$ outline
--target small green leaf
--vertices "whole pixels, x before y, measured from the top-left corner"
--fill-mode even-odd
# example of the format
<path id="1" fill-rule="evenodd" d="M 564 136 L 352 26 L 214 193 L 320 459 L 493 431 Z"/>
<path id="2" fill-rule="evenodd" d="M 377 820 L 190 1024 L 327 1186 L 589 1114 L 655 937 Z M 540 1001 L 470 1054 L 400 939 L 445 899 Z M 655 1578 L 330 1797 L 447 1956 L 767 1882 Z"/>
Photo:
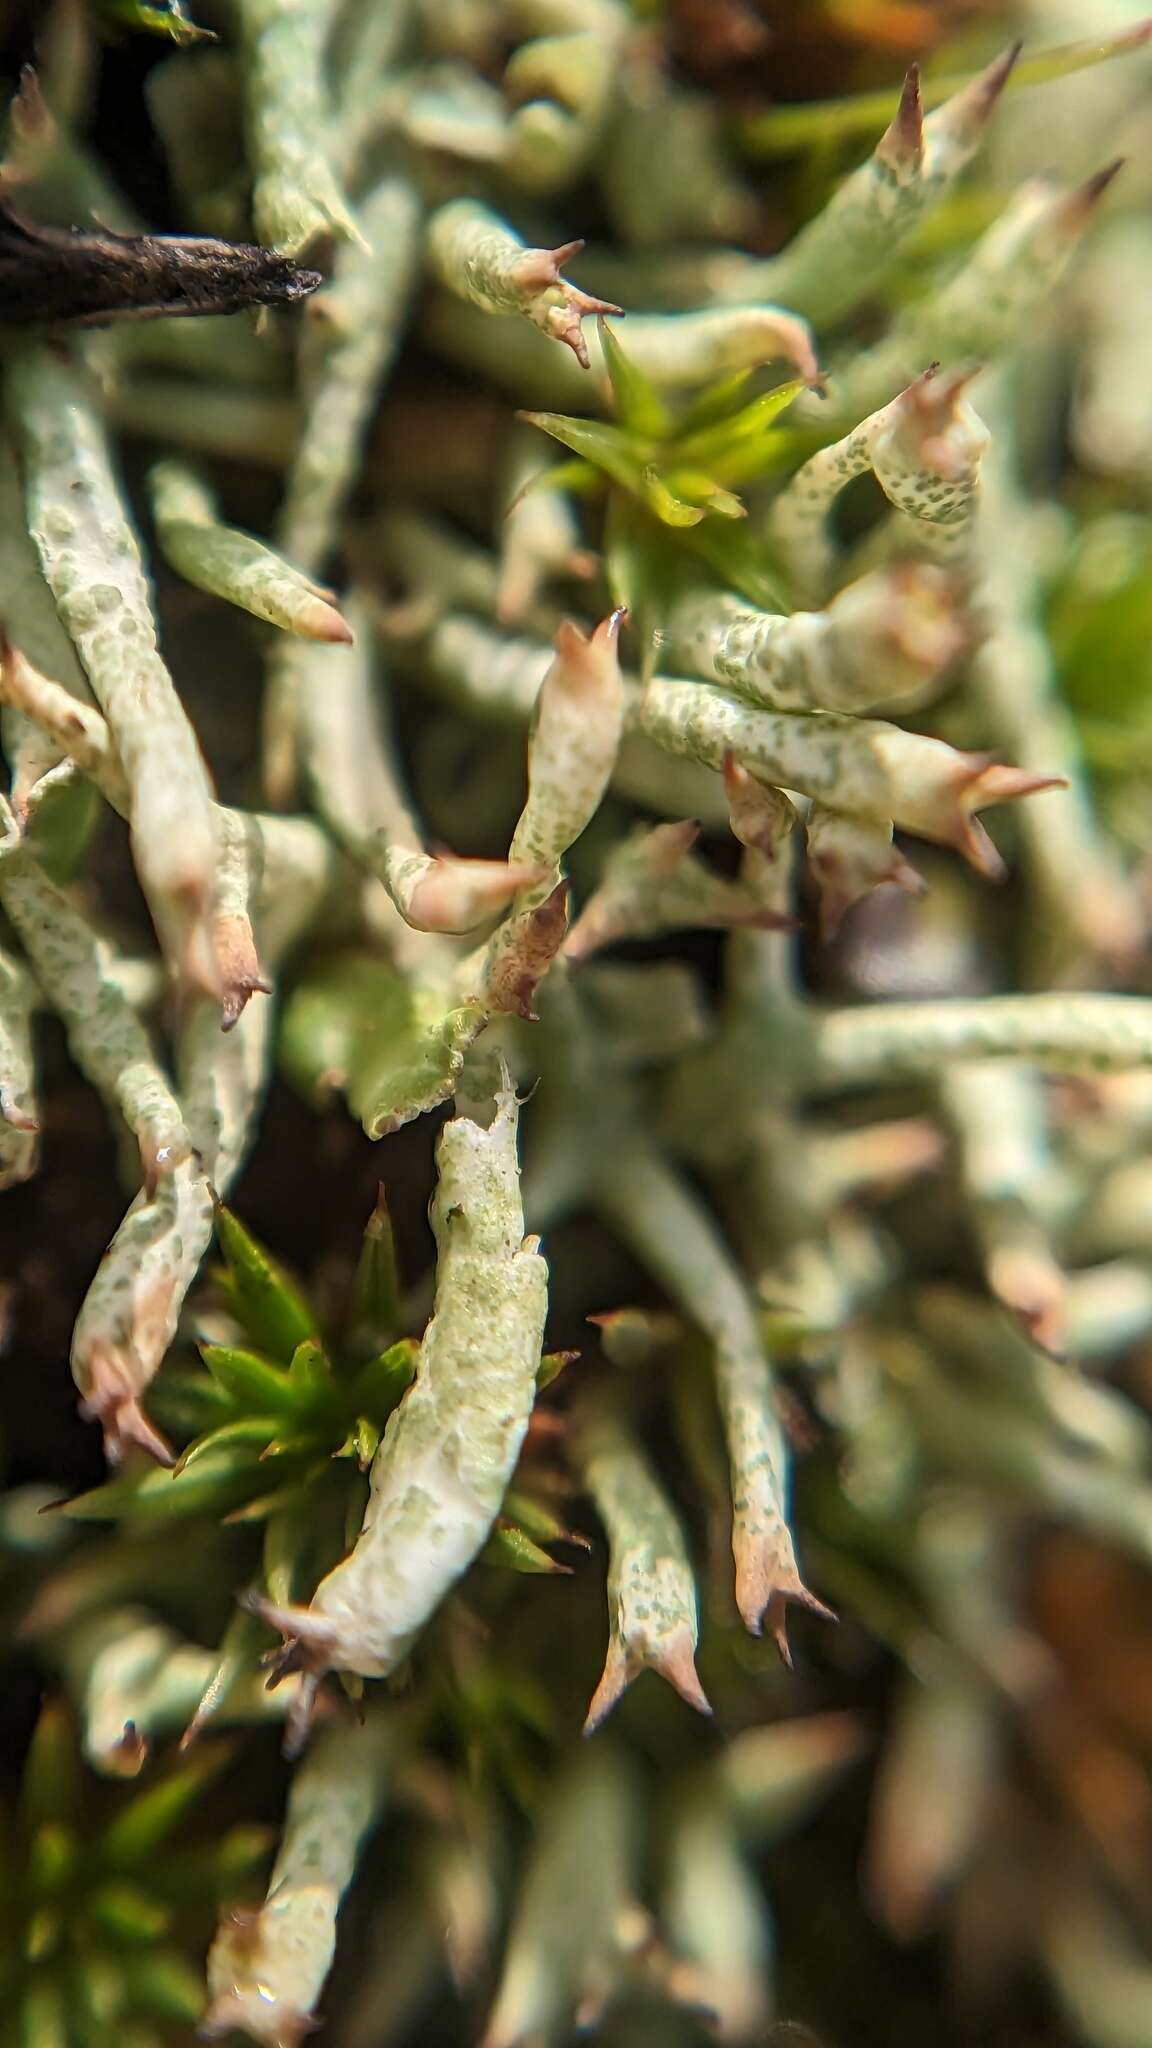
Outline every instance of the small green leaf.
<path id="1" fill-rule="evenodd" d="M 201 1358 L 215 1382 L 226 1392 L 235 1407 L 283 1414 L 293 1406 L 293 1391 L 287 1372 L 280 1366 L 254 1353 L 227 1345 L 204 1344 L 200 1348 Z"/>
<path id="2" fill-rule="evenodd" d="M 709 520 L 684 537 L 686 544 L 705 561 L 725 587 L 738 593 L 760 608 L 772 611 L 788 611 L 781 579 L 774 574 L 762 542 L 742 523 Z"/>
<path id="3" fill-rule="evenodd" d="M 250 1445 L 232 1444 L 214 1449 L 197 1460 L 193 1466 L 177 1474 L 157 1466 L 112 1481 L 61 1505 L 60 1512 L 69 1519 L 108 1521 L 184 1517 L 205 1512 L 217 1514 L 242 1498 L 251 1482 Z"/>
<path id="4" fill-rule="evenodd" d="M 22 1824 L 30 1835 L 46 1824 L 75 1821 L 80 1801 L 81 1769 L 74 1728 L 67 1710 L 61 1701 L 49 1701 L 41 1710 L 31 1741 L 22 1776 L 19 1807 Z"/>
<path id="5" fill-rule="evenodd" d="M 411 1338 L 403 1338 L 364 1366 L 357 1376 L 351 1395 L 356 1407 L 382 1428 L 415 1377 L 420 1351 L 419 1341 Z"/>
<path id="6" fill-rule="evenodd" d="M 295 1282 L 223 1204 L 216 1205 L 216 1235 L 229 1270 L 231 1302 L 255 1348 L 279 1362 L 288 1363 L 299 1343 L 318 1334 L 315 1319 L 305 1298 Z"/>
<path id="7" fill-rule="evenodd" d="M 170 1771 L 165 1777 L 141 1790 L 122 1807 L 105 1831 L 102 1843 L 102 1859 L 108 1869 L 122 1874 L 140 1870 L 178 1828 L 207 1785 L 231 1759 L 232 1748 L 218 1745 L 212 1752 L 205 1751 Z"/>
<path id="8" fill-rule="evenodd" d="M 462 1069 L 465 1052 L 487 1020 L 478 1002 L 447 1008 L 442 990 L 412 985 L 387 962 L 358 952 L 330 959 L 296 989 L 289 1003 L 282 1030 L 281 1054 L 288 1077 L 312 1097 L 335 1066 L 350 1104 L 369 1136 L 376 1140 L 448 1098 Z"/>
<path id="9" fill-rule="evenodd" d="M 577 1361 L 581 1355 L 578 1350 L 563 1350 L 542 1355 L 536 1378 L 536 1386 L 538 1393 L 551 1385 L 568 1365 Z"/>
<path id="10" fill-rule="evenodd" d="M 135 1945 L 150 1944 L 166 1931 L 171 1919 L 170 1909 L 151 1893 L 136 1885 L 124 1883 L 105 1883 L 92 1893 L 87 1904 L 88 1915 L 95 1925 L 118 1942 Z"/>
<path id="11" fill-rule="evenodd" d="M 718 379 L 695 397 L 678 418 L 673 438 L 678 447 L 695 433 L 730 417 L 741 409 L 750 383 L 759 372 L 755 367 L 740 369 Z"/>
<path id="12" fill-rule="evenodd" d="M 776 387 L 752 400 L 747 406 L 710 426 L 691 433 L 678 435 L 675 444 L 676 461 L 699 467 L 726 480 L 731 480 L 729 470 L 731 463 L 759 449 L 762 438 L 768 435 L 775 422 L 806 388 L 804 381 L 797 379 Z"/>
<path id="13" fill-rule="evenodd" d="M 182 0 L 88 0 L 97 15 L 106 22 L 125 26 L 151 35 L 165 37 L 181 47 L 214 42 L 218 39 L 213 31 L 198 25 L 186 12 Z"/>
<path id="14" fill-rule="evenodd" d="M 746 518 L 747 509 L 741 499 L 727 490 L 703 471 L 678 468 L 667 473 L 668 486 L 679 496 L 702 506 L 708 513 L 730 519 Z"/>
<path id="15" fill-rule="evenodd" d="M 641 494 L 645 503 L 662 523 L 677 528 L 696 526 L 705 518 L 702 507 L 689 504 L 675 496 L 654 467 L 647 467 L 643 474 Z"/>
<path id="16" fill-rule="evenodd" d="M 570 1568 L 559 1563 L 533 1541 L 523 1529 L 501 1519 L 496 1522 L 482 1554 L 486 1562 L 524 1574 L 533 1575 L 570 1575 Z"/>
<path id="17" fill-rule="evenodd" d="M 289 1373 L 294 1405 L 298 1411 L 324 1405 L 331 1407 L 334 1390 L 332 1369 L 322 1344 L 317 1339 L 311 1338 L 297 1346 L 292 1358 Z"/>
<path id="18" fill-rule="evenodd" d="M 649 447 L 637 443 L 630 435 L 612 424 L 543 412 L 524 412 L 521 417 L 574 451 L 634 495 L 641 495 L 643 473 L 654 451 Z"/>
<path id="19" fill-rule="evenodd" d="M 587 1539 L 575 1533 L 545 1504 L 533 1496 L 515 1489 L 509 1489 L 505 1496 L 502 1509 L 503 1517 L 540 1543 L 566 1542 L 590 1549 Z"/>
<path id="20" fill-rule="evenodd" d="M 645 372 L 630 359 L 606 319 L 602 315 L 598 320 L 598 329 L 619 423 L 634 434 L 650 440 L 666 438 L 672 421 L 658 388 Z"/>
<path id="21" fill-rule="evenodd" d="M 203 1458 L 234 1445 L 246 1445 L 258 1454 L 263 1445 L 275 1434 L 280 1425 L 280 1418 L 271 1415 L 245 1418 L 222 1426 L 198 1439 L 185 1450 L 176 1463 L 173 1476 L 178 1477 Z"/>
<path id="22" fill-rule="evenodd" d="M 399 1283 L 394 1235 L 383 1187 L 380 1187 L 375 1208 L 364 1233 L 358 1265 L 353 1284 L 348 1320 L 346 1349 L 354 1359 L 380 1352 L 393 1339 L 399 1318 Z"/>
<path id="23" fill-rule="evenodd" d="M 577 496 L 591 496 L 603 490 L 604 480 L 602 472 L 590 463 L 577 458 L 540 469 L 527 479 L 505 509 L 507 514 L 513 510 L 529 495 L 546 489 L 569 492 Z"/>

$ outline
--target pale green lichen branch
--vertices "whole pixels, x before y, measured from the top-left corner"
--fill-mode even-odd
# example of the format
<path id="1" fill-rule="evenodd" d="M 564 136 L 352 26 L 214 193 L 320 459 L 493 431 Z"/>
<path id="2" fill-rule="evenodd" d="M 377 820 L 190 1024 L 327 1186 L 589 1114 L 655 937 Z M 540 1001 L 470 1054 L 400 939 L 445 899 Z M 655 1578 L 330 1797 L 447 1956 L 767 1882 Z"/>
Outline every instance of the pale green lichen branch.
<path id="1" fill-rule="evenodd" d="M 980 464 L 989 442 L 989 432 L 963 394 L 974 373 L 966 368 L 943 373 L 934 365 L 893 400 L 863 420 L 848 435 L 810 457 L 773 501 L 766 524 L 766 535 L 786 561 L 798 585 L 806 593 L 822 594 L 831 576 L 835 555 L 829 524 L 837 496 L 850 481 L 870 468 L 891 504 L 913 524 L 914 533 L 926 528 L 968 531 L 979 485 Z"/>
<path id="2" fill-rule="evenodd" d="M 129 788 L 133 856 L 167 959 L 183 982 L 215 996 L 219 987 L 210 931 L 217 853 L 211 785 L 196 737 L 158 650 L 156 630 L 138 543 L 127 516 L 85 381 L 72 364 L 44 348 L 29 347 L 10 360 L 5 385 L 6 405 L 19 450 L 28 516 L 45 577 L 109 724 Z"/>
<path id="3" fill-rule="evenodd" d="M 525 1239 L 517 1157 L 518 1105 L 506 1082 L 489 1129 L 460 1117 L 444 1127 L 439 1141 L 432 1218 L 438 1253 L 434 1312 L 423 1339 L 415 1383 L 391 1419 L 371 1470 L 371 1494 L 362 1531 L 350 1555 L 322 1580 L 308 1609 L 278 1608 L 261 1601 L 258 1609 L 287 1639 L 283 1668 L 306 1672 L 301 1708 L 290 1724 L 290 1739 L 303 1741 L 311 1698 L 328 1668 L 384 1677 L 401 1661 L 424 1624 L 481 1549 L 500 1510 L 533 1405 L 547 1303 L 547 1270 L 534 1238 Z"/>
<path id="4" fill-rule="evenodd" d="M 295 256 L 320 236 L 333 231 L 357 241 L 363 237 L 340 189 L 329 157 L 324 82 L 325 47 L 335 11 L 334 0 L 234 0 L 240 39 L 248 149 L 254 172 L 253 211 L 258 238 L 264 245 Z"/>
<path id="5" fill-rule="evenodd" d="M 31 1021 L 36 995 L 35 986 L 24 967 L 5 950 L 0 950 L 0 1191 L 29 1178 L 36 1169 L 40 1124 L 34 1092 L 35 1074 Z"/>
<path id="6" fill-rule="evenodd" d="M 288 632 L 323 642 L 348 642 L 351 631 L 326 589 L 316 584 L 251 535 L 220 522 L 213 495 L 200 477 L 183 465 L 170 461 L 154 466 L 148 480 L 159 545 L 172 567 L 187 581 Z"/>
<path id="7" fill-rule="evenodd" d="M 1105 1073 L 1152 1065 L 1152 1001 L 1134 996 L 1063 992 L 949 1001 L 866 1006 L 826 1013 L 816 1026 L 812 1074 L 818 1086 L 835 1088 L 898 1078 L 931 1077 L 953 1059 L 1018 1057 L 1059 1072 Z"/>
<path id="8" fill-rule="evenodd" d="M 945 196 L 977 150 L 994 107 L 1015 63 L 1019 46 L 1012 47 L 926 119 L 922 115 L 918 66 L 909 70 L 896 115 L 868 160 L 836 188 L 826 206 L 775 258 L 732 265 L 730 295 L 769 298 L 823 324 L 842 317 L 881 281 L 901 246 Z"/>
<path id="9" fill-rule="evenodd" d="M 673 603 L 661 638 L 660 659 L 667 672 L 694 675 L 726 685 L 750 701 L 778 711 L 802 712 L 826 710 L 851 713 L 923 701 L 940 675 L 966 647 L 969 636 L 949 580 L 931 565 L 909 563 L 873 572 L 842 589 L 823 610 L 779 615 L 754 608 L 732 593 L 704 589 Z"/>
<path id="10" fill-rule="evenodd" d="M 924 837 L 955 847 L 980 871 L 994 880 L 1004 872 L 998 853 L 973 814 L 986 806 L 1047 789 L 1055 779 L 992 763 L 986 755 L 962 754 L 943 742 L 877 721 L 840 715 L 772 713 L 751 705 L 713 685 L 656 677 L 646 690 L 637 715 L 638 728 L 666 749 L 722 770 L 730 755 L 767 783 L 812 797 L 828 807 L 887 827 L 894 823 Z"/>
<path id="11" fill-rule="evenodd" d="M 509 226 L 486 207 L 462 198 L 438 210 L 427 227 L 427 254 L 434 273 L 445 287 L 487 312 L 521 314 L 545 334 L 567 345 L 585 370 L 590 365 L 581 322 L 590 314 L 619 314 L 621 308 L 579 290 L 562 276 L 563 266 L 579 253 L 584 244 L 579 239 L 550 250 L 528 248 Z"/>
<path id="12" fill-rule="evenodd" d="M 334 1960 L 338 1913 L 367 1839 L 377 1826 L 396 1765 L 399 1737 L 393 1716 L 374 1712 L 358 1728 L 324 1730 L 292 1780 L 280 1845 L 264 1902 L 257 1912 L 231 1912 L 220 1924 L 207 1961 L 208 2004 L 200 2032 L 211 2040 L 239 2030 L 267 2048 L 296 2048 L 316 2026 L 315 2008 Z"/>
<path id="13" fill-rule="evenodd" d="M 576 1435 L 577 1455 L 584 1481 L 609 1540 L 608 1595 L 610 1639 L 604 1671 L 588 1710 L 584 1731 L 589 1734 L 607 1716 L 645 1665 L 655 1668 L 699 1713 L 712 1712 L 695 1669 L 698 1620 L 695 1582 L 683 1535 L 669 1501 L 621 1416 L 602 1401 L 581 1410 Z"/>

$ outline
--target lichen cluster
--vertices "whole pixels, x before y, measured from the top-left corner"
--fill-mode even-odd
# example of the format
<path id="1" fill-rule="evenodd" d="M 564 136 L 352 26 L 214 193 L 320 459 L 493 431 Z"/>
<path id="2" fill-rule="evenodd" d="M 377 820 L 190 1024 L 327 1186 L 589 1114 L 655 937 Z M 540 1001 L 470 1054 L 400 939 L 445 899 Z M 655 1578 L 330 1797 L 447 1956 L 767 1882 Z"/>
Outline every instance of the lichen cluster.
<path id="1" fill-rule="evenodd" d="M 3 199 L 30 222 L 151 233 L 98 155 L 97 34 L 152 34 L 144 109 L 180 228 L 316 265 L 321 288 L 290 311 L 72 324 L 14 311 L 0 351 L 0 1182 L 17 1204 L 54 1126 L 50 1016 L 120 1140 L 128 1203 L 77 1313 L 70 1359 L 82 1415 L 102 1430 L 109 1477 L 78 1497 L 16 1486 L 0 1499 L 0 1597 L 49 1692 L 0 1868 L 0 2037 L 28 2048 L 143 2048 L 203 2032 L 294 2048 L 323 2013 L 334 2043 L 459 2042 L 754 2042 L 777 2012 L 847 2042 L 922 2040 L 917 2000 L 876 2020 L 858 1957 L 829 1985 L 838 1917 L 906 1941 L 946 1928 L 961 1992 L 951 2042 L 1009 2043 L 1019 1980 L 1085 2048 L 1133 2048 L 1149 2034 L 1146 1593 L 1152 1551 L 1147 830 L 1142 807 L 1152 425 L 1137 364 L 1152 276 L 1139 163 L 1117 180 L 1116 139 L 1141 146 L 1152 26 L 1114 5 L 1092 43 L 1064 42 L 1056 6 L 1018 11 L 1029 42 L 927 82 L 758 110 L 691 74 L 753 60 L 766 26 L 752 7 L 595 0 L 232 0 L 219 7 L 57 0 L 7 112 Z M 382 1193 L 361 1243 L 301 1282 L 245 1225 L 242 1169 L 277 1138 L 277 1075 L 331 1128 L 351 1117 L 374 1144 Z M 226 804 L 168 661 L 210 616 L 260 695 L 261 742 Z M 429 1269 L 404 1271 L 388 1212 L 416 1205 L 398 1131 L 433 1149 Z M 863 1852 L 836 1833 L 791 1878 L 774 1845 L 842 1791 Z M 101 849 L 130 858 L 151 938 L 142 953 Z M 1050 175 L 1049 94 L 1094 157 Z M 229 517 L 238 474 L 270 477 L 266 533 Z M 933 10 L 874 6 L 872 65 Z M 291 1158 L 289 1203 L 314 1202 L 313 1160 Z"/>

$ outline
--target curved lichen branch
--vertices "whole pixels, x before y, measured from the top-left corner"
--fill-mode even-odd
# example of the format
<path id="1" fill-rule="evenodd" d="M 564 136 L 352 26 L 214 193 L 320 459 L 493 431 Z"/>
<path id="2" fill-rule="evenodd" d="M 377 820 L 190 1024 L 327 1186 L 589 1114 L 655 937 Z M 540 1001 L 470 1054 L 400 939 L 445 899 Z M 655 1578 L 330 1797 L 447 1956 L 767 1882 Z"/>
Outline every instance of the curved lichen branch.
<path id="1" fill-rule="evenodd" d="M 623 309 L 575 288 L 562 274 L 563 267 L 584 249 L 583 240 L 573 240 L 550 250 L 527 247 L 499 217 L 474 201 L 459 199 L 440 209 L 428 225 L 428 258 L 443 285 L 489 313 L 520 313 L 547 335 L 569 346 L 583 368 L 589 368 L 589 353 L 583 337 L 581 320 L 591 314 L 619 314 Z"/>
<path id="2" fill-rule="evenodd" d="M 200 2028 L 201 2038 L 216 2039 L 237 2029 L 267 2048 L 295 2048 L 319 2026 L 313 2012 L 332 1965 L 339 1911 L 364 1845 L 377 1824 L 396 1761 L 400 1735 L 393 1718 L 374 1714 L 359 1727 L 326 1729 L 292 1780 L 280 1845 L 264 1901 L 256 1912 L 230 1910 L 220 1923 L 207 1961 L 208 2006 Z"/>
<path id="3" fill-rule="evenodd" d="M 922 528 L 968 529 L 979 485 L 981 459 L 989 443 L 988 431 L 963 394 L 977 372 L 966 365 L 942 373 L 935 363 L 888 404 L 869 415 L 846 436 L 818 452 L 798 470 L 770 507 L 766 531 L 804 591 L 821 591 L 828 579 L 835 554 L 828 526 L 838 495 L 853 478 L 871 469 L 892 506 Z"/>
<path id="4" fill-rule="evenodd" d="M 437 1186 L 431 1210 L 438 1255 L 434 1311 L 422 1343 L 414 1384 L 390 1420 L 372 1468 L 371 1493 L 361 1533 L 350 1555 L 323 1579 L 308 1608 L 285 1608 L 257 1597 L 255 1609 L 286 1638 L 273 1677 L 298 1669 L 304 1676 L 289 1724 L 289 1745 L 302 1744 L 320 1676 L 331 1668 L 379 1678 L 395 1669 L 430 1615 L 480 1551 L 499 1512 L 533 1406 L 547 1300 L 547 1271 L 535 1238 L 524 1238 L 517 1152 L 518 1103 L 505 1074 L 494 1120 L 487 1129 L 461 1116 L 444 1126 L 437 1150 Z"/>
<path id="5" fill-rule="evenodd" d="M 610 1638 L 604 1671 L 586 1714 L 585 1733 L 590 1733 L 604 1720 L 645 1665 L 651 1665 L 697 1712 L 712 1713 L 696 1671 L 695 1654 L 698 1630 L 696 1591 L 683 1534 L 664 1492 L 621 1417 L 604 1403 L 582 1409 L 575 1441 L 586 1484 L 609 1539 L 608 1595 Z"/>
<path id="6" fill-rule="evenodd" d="M 661 661 L 668 669 L 720 682 L 752 701 L 776 710 L 859 712 L 923 699 L 948 667 L 969 647 L 972 635 L 953 582 L 933 564 L 904 562 L 871 572 L 846 586 L 820 612 L 798 610 L 786 615 L 759 610 L 732 593 L 712 590 L 693 591 L 672 604 L 662 636 Z"/>

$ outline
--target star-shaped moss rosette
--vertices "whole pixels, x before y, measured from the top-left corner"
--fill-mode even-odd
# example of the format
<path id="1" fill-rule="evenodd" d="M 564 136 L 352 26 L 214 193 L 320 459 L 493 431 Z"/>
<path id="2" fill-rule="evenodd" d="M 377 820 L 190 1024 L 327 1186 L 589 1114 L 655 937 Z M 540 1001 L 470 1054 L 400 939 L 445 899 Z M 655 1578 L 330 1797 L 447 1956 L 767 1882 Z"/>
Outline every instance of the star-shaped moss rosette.
<path id="1" fill-rule="evenodd" d="M 367 1475 L 388 1422 L 416 1375 L 418 1339 L 400 1333 L 403 1315 L 392 1223 L 382 1193 L 363 1236 L 358 1263 L 341 1310 L 325 1326 L 294 1278 L 224 1205 L 217 1208 L 216 1234 L 225 1264 L 214 1280 L 218 1300 L 237 1326 L 237 1341 L 201 1344 L 202 1369 L 176 1363 L 161 1373 L 151 1401 L 160 1422 L 182 1446 L 173 1469 L 145 1463 L 65 1505 L 68 1517 L 127 1523 L 206 1516 L 234 1523 L 265 1524 L 265 1560 L 302 1587 L 339 1557 L 358 1528 L 367 1492 Z M 540 1546 L 569 1537 L 560 1520 L 520 1486 L 509 1499 L 486 1552 L 489 1560 L 531 1573 L 561 1570 Z M 546 1387 L 573 1354 L 559 1353 L 542 1358 L 538 1384 Z"/>
<path id="2" fill-rule="evenodd" d="M 683 577 L 685 548 L 728 587 L 758 605 L 781 609 L 782 581 L 773 571 L 761 536 L 751 537 L 743 524 L 747 508 L 734 489 L 777 474 L 794 452 L 791 439 L 772 431 L 796 396 L 820 382 L 814 373 L 751 396 L 755 371 L 743 370 L 716 382 L 677 413 L 652 379 L 630 357 L 604 318 L 598 327 L 616 413 L 615 422 L 596 421 L 548 412 L 526 412 L 521 416 L 573 452 L 574 460 L 541 473 L 549 486 L 585 496 L 607 493 L 604 551 L 605 572 L 614 603 L 627 607 L 648 660 L 654 654 L 657 634 L 677 579 Z"/>
<path id="3" fill-rule="evenodd" d="M 0 2037 L 5 2043 L 52 2044 L 52 2048 L 118 2048 L 121 2043 L 159 2045 L 186 2039 L 203 2006 L 202 1956 L 215 1914 L 247 1881 L 269 1847 L 267 1830 L 245 1824 L 196 1841 L 193 1816 L 230 1752 L 220 1746 L 149 1777 L 129 1791 L 99 1779 L 82 1764 L 75 1731 L 65 1707 L 55 1701 L 44 1707 L 33 1736 L 20 1788 L 9 1811 L 0 1813 L 5 1852 L 0 1862 Z"/>

